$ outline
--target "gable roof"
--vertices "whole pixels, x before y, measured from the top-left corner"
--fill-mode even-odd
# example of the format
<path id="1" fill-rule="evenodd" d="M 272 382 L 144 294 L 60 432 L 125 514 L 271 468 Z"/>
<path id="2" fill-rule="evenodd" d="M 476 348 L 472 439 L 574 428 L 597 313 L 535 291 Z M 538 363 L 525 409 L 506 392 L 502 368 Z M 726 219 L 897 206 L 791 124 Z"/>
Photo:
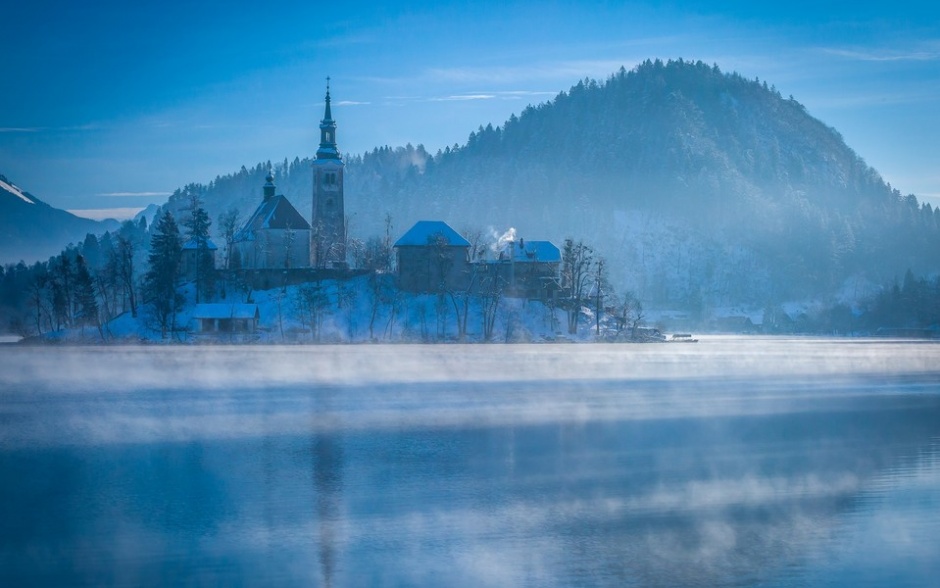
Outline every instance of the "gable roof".
<path id="1" fill-rule="evenodd" d="M 253 240 L 255 230 L 277 229 L 309 230 L 310 226 L 308 222 L 294 207 L 284 195 L 277 195 L 262 202 L 248 220 L 236 234 L 233 240 L 240 241 Z"/>
<path id="2" fill-rule="evenodd" d="M 394 247 L 399 247 L 414 246 L 425 247 L 432 243 L 437 238 L 442 237 L 448 246 L 459 247 L 469 247 L 470 243 L 444 221 L 428 221 L 419 221 L 401 237 L 395 242 Z"/>
<path id="3" fill-rule="evenodd" d="M 197 304 L 193 313 L 193 317 L 197 319 L 251 319 L 258 318 L 260 314 L 258 304 L 234 303 L 203 303 Z"/>
<path id="4" fill-rule="evenodd" d="M 516 263 L 561 263 L 561 254 L 559 248 L 550 241 L 529 241 L 522 239 L 508 242 L 502 249 L 497 252 L 497 258 L 487 263 L 507 262 L 511 260 Z"/>

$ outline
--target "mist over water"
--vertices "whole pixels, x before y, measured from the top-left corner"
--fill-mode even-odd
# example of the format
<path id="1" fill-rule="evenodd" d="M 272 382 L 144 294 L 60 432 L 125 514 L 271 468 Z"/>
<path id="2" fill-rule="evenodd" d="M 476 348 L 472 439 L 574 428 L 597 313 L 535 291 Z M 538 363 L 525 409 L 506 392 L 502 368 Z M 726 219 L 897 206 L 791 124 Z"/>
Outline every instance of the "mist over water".
<path id="1" fill-rule="evenodd" d="M 940 566 L 940 345 L 878 340 L 727 338 L 709 338 L 696 345 L 593 345 L 254 347 L 4 348 L 0 361 L 0 585 L 142 585 L 239 583 L 248 585 L 669 586 L 936 585 Z"/>

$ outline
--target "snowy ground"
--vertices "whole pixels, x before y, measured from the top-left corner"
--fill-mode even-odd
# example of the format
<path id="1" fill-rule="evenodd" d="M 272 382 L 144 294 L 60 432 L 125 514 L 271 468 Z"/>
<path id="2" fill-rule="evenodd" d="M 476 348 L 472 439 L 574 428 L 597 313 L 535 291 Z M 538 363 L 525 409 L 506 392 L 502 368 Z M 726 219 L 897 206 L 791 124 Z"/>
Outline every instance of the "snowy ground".
<path id="1" fill-rule="evenodd" d="M 258 305 L 260 318 L 256 333 L 220 334 L 200 334 L 194 317 L 195 295 L 192 283 L 182 287 L 185 302 L 177 317 L 177 330 L 164 339 L 148 307 L 143 304 L 136 318 L 126 312 L 102 327 L 106 340 L 115 342 L 266 343 L 456 342 L 458 338 L 458 316 L 465 313 L 463 299 L 458 296 L 456 301 L 449 295 L 442 296 L 403 293 L 389 287 L 378 294 L 366 275 L 345 281 L 324 280 L 319 291 L 312 293 L 311 284 L 249 292 L 229 292 L 225 299 L 212 302 L 253 303 Z M 502 297 L 497 308 L 489 340 L 493 342 L 530 342 L 564 340 L 574 341 L 593 340 L 594 326 L 592 316 L 583 317 L 577 336 L 567 334 L 567 319 L 564 311 L 557 309 L 553 312 L 541 302 Z M 467 307 L 467 342 L 484 342 L 483 312 L 479 300 L 471 298 Z M 47 334 L 46 339 L 65 342 L 101 342 L 101 337 L 96 327 L 81 328 Z"/>

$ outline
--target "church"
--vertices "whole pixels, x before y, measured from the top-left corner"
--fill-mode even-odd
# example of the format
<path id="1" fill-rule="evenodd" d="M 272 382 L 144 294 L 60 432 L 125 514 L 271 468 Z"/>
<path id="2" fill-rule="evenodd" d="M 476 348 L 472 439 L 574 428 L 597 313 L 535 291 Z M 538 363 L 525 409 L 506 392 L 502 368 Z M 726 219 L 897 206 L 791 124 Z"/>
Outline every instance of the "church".
<path id="1" fill-rule="evenodd" d="M 233 238 L 233 253 L 237 260 L 233 265 L 243 270 L 277 270 L 313 268 L 318 269 L 346 269 L 346 223 L 343 186 L 345 165 L 338 150 L 336 140 L 336 123 L 332 118 L 329 78 L 327 78 L 324 116 L 320 123 L 320 141 L 313 164 L 312 216 L 308 223 L 284 195 L 276 195 L 273 172 L 269 172 L 262 190 L 263 200 Z"/>

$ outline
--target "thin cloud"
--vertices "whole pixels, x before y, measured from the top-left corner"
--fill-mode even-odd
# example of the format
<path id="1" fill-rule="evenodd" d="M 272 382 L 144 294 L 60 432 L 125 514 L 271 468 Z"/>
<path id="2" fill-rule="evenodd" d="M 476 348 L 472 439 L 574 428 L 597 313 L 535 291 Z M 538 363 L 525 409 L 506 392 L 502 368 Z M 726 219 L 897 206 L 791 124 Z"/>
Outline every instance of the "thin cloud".
<path id="1" fill-rule="evenodd" d="M 868 51 L 837 48 L 822 48 L 823 53 L 854 60 L 870 62 L 927 61 L 931 61 L 940 60 L 940 50 L 934 48 L 902 51 L 897 50 Z"/>
<path id="2" fill-rule="evenodd" d="M 51 132 L 60 132 L 93 131 L 100 130 L 102 127 L 96 124 L 86 124 L 82 125 L 76 125 L 57 127 L 0 127 L 0 133 L 28 133 Z"/>
<path id="3" fill-rule="evenodd" d="M 937 96 L 932 93 L 919 91 L 909 92 L 862 93 L 848 95 L 828 96 L 805 101 L 814 108 L 844 108 L 909 104 L 936 101 Z"/>
<path id="4" fill-rule="evenodd" d="M 336 106 L 347 106 L 364 105 L 368 105 L 372 102 L 364 101 L 343 100 L 336 102 Z"/>
<path id="5" fill-rule="evenodd" d="M 493 99 L 497 97 L 492 94 L 461 94 L 459 95 L 454 95 L 443 97 L 433 97 L 428 100 L 432 101 L 462 101 L 485 100 Z"/>
<path id="6" fill-rule="evenodd" d="M 434 68 L 426 70 L 422 76 L 438 82 L 484 84 L 517 83 L 523 81 L 557 81 L 562 80 L 569 84 L 572 80 L 582 79 L 585 75 L 603 78 L 623 67 L 631 66 L 638 61 L 634 59 L 614 59 L 612 60 L 588 60 L 566 61 L 554 63 L 532 64 L 486 68 Z"/>
<path id="7" fill-rule="evenodd" d="M 102 193 L 96 194 L 96 196 L 109 197 L 146 197 L 167 196 L 171 195 L 171 192 L 159 191 L 152 191 L 150 192 L 118 192 Z"/>

